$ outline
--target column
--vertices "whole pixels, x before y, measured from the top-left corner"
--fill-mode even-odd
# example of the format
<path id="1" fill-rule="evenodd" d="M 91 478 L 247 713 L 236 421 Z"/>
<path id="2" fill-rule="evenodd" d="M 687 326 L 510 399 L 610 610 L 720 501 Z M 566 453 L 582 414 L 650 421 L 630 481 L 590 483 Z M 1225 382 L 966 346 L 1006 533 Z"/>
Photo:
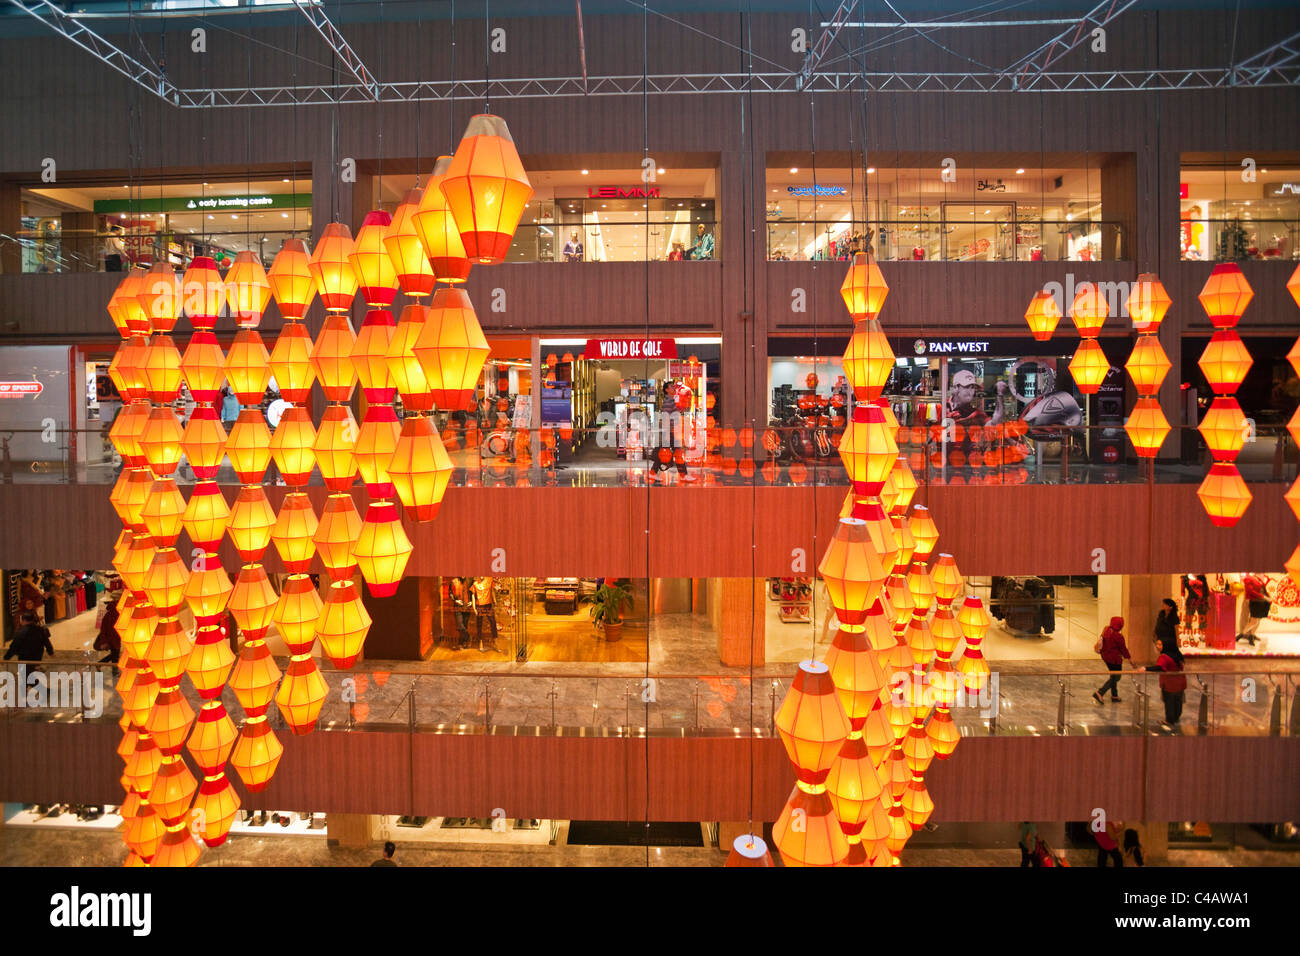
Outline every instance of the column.
<path id="1" fill-rule="evenodd" d="M 0 233 L 15 237 L 21 229 L 21 189 L 16 181 L 0 181 Z M 18 274 L 22 271 L 21 250 L 16 242 L 0 243 L 0 274 Z"/>
<path id="2" fill-rule="evenodd" d="M 327 842 L 329 846 L 354 847 L 362 847 L 370 845 L 374 839 L 373 835 L 375 816 L 363 814 L 346 814 L 326 813 Z"/>
<path id="3" fill-rule="evenodd" d="M 709 581 L 708 607 L 711 622 L 717 632 L 719 656 L 722 665 L 734 667 L 748 667 L 752 663 L 756 667 L 765 665 L 765 611 L 763 579 L 735 578 L 716 578 Z"/>
<path id="4" fill-rule="evenodd" d="M 1120 594 L 1120 614 L 1125 620 L 1125 632 L 1134 667 L 1154 663 L 1157 656 L 1154 643 L 1154 623 L 1163 598 L 1168 596 L 1168 575 L 1122 575 Z"/>
<path id="5" fill-rule="evenodd" d="M 430 632 L 425 620 L 426 613 L 422 605 L 421 578 L 407 576 L 401 581 L 395 594 L 385 598 L 372 598 L 367 589 L 361 586 L 362 601 L 373 622 L 365 641 L 365 658 L 379 660 L 423 660 L 422 648 Z"/>

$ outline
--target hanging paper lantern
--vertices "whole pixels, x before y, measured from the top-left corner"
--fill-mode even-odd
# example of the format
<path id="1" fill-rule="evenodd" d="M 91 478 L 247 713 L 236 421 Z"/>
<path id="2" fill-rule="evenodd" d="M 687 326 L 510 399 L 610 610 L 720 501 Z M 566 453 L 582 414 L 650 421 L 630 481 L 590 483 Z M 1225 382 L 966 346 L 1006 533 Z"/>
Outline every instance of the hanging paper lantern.
<path id="1" fill-rule="evenodd" d="M 107 309 L 118 332 L 125 340 L 135 328 L 143 332 L 149 332 L 149 325 L 138 299 L 139 287 L 144 270 L 134 266 L 126 272 L 111 296 Z"/>
<path id="2" fill-rule="evenodd" d="M 1233 461 L 1245 444 L 1247 421 L 1236 398 L 1220 396 L 1215 398 L 1198 426 L 1198 430 L 1210 451 L 1214 461 Z"/>
<path id="3" fill-rule="evenodd" d="M 228 575 L 215 554 L 205 553 L 197 559 L 182 593 L 198 625 L 215 624 L 222 618 L 233 586 Z"/>
<path id="4" fill-rule="evenodd" d="M 427 307 L 415 304 L 404 307 L 389 344 L 386 360 L 393 384 L 401 395 L 404 407 L 409 411 L 428 411 L 433 409 L 433 400 L 421 362 L 415 355 L 414 349 L 420 338 L 429 312 Z"/>
<path id="5" fill-rule="evenodd" d="M 115 567 L 128 589 L 143 596 L 145 580 L 153 561 L 155 550 L 153 540 L 144 531 L 142 523 L 138 532 L 134 533 L 131 544 L 126 553 L 121 564 Z"/>
<path id="6" fill-rule="evenodd" d="M 316 459 L 314 444 L 317 436 L 307 408 L 292 405 L 285 408 L 278 424 L 270 439 L 270 452 L 286 485 L 297 488 L 307 484 Z"/>
<path id="7" fill-rule="evenodd" d="M 875 495 L 880 492 L 898 457 L 898 447 L 885 425 L 882 411 L 878 406 L 859 404 L 853 411 L 852 420 L 844 432 L 839 447 L 839 453 L 856 493 L 860 495 Z"/>
<path id="8" fill-rule="evenodd" d="M 342 581 L 350 578 L 358 566 L 352 552 L 361 531 L 362 521 L 350 494 L 338 493 L 329 496 L 313 539 L 318 553 L 329 574 L 332 581 Z"/>
<path id="9" fill-rule="evenodd" d="M 159 333 L 170 333 L 174 328 L 180 312 L 179 308 L 181 296 L 179 279 L 167 263 L 161 260 L 154 263 L 142 277 L 137 297 L 144 315 L 148 318 L 152 331 Z"/>
<path id="10" fill-rule="evenodd" d="M 1234 464 L 1216 461 L 1212 464 L 1208 474 L 1199 487 L 1197 495 L 1214 525 L 1220 527 L 1232 527 L 1238 522 L 1247 509 L 1253 497 Z"/>
<path id="11" fill-rule="evenodd" d="M 387 363 L 387 353 L 396 327 L 390 311 L 376 309 L 368 312 L 356 337 L 350 357 L 367 402 L 374 404 L 391 404 L 396 389 Z"/>
<path id="12" fill-rule="evenodd" d="M 886 575 L 886 570 L 870 542 L 865 522 L 859 519 L 845 518 L 839 520 L 834 536 L 818 567 L 819 573 L 825 582 L 830 600 L 842 624 L 861 624 L 866 621 L 868 609 L 878 596 Z"/>
<path id="13" fill-rule="evenodd" d="M 139 439 L 140 448 L 155 476 L 161 478 L 172 474 L 179 463 L 182 451 L 183 429 L 170 406 L 164 405 L 153 408 Z"/>
<path id="14" fill-rule="evenodd" d="M 192 649 L 192 641 L 185 627 L 176 616 L 158 619 L 144 656 L 146 661 L 161 686 L 168 686 L 178 681 L 183 674 Z"/>
<path id="15" fill-rule="evenodd" d="M 311 360 L 316 376 L 327 399 L 337 402 L 345 402 L 350 399 L 357 380 L 356 372 L 351 358 L 355 337 L 349 318 L 343 314 L 332 314 L 327 316 L 311 354 Z"/>
<path id="16" fill-rule="evenodd" d="M 143 578 L 143 588 L 149 599 L 161 616 L 166 617 L 177 614 L 184 603 L 184 589 L 188 576 L 187 566 L 174 547 L 163 547 L 156 550 L 150 565 Z"/>
<path id="17" fill-rule="evenodd" d="M 869 816 L 876 812 L 883 790 L 861 731 L 852 731 L 846 739 L 829 772 L 826 790 L 836 817 L 850 842 L 857 842 Z"/>
<path id="18" fill-rule="evenodd" d="M 911 596 L 904 570 L 909 567 L 909 562 L 903 560 L 900 551 L 900 557 L 895 566 L 895 570 L 887 580 L 884 590 L 885 597 L 893 611 L 893 621 L 895 626 L 906 627 L 915 611 L 915 604 Z"/>
<path id="19" fill-rule="evenodd" d="M 146 336 L 140 335 L 133 335 L 119 344 L 109 365 L 108 372 L 111 379 L 120 392 L 124 403 L 146 398 L 143 376 L 141 368 L 148 348 Z"/>
<path id="20" fill-rule="evenodd" d="M 1300 476 L 1295 481 L 1284 494 L 1284 498 L 1292 509 L 1298 521 L 1300 521 Z"/>
<path id="21" fill-rule="evenodd" d="M 876 318 L 882 308 L 889 291 L 889 287 L 874 259 L 865 253 L 857 253 L 840 288 L 842 298 L 855 323 Z"/>
<path id="22" fill-rule="evenodd" d="M 225 379 L 225 358 L 212 330 L 203 329 L 194 332 L 181 358 L 179 367 L 186 386 L 196 402 L 210 403 L 219 400 L 221 387 Z"/>
<path id="23" fill-rule="evenodd" d="M 164 821 L 170 824 L 185 817 L 189 809 L 198 784 L 188 766 L 180 755 L 164 755 L 149 793 L 149 801 Z"/>
<path id="24" fill-rule="evenodd" d="M 474 395 L 483 365 L 490 351 L 467 293 L 461 288 L 442 287 L 435 292 L 414 348 L 414 353 L 421 367 L 434 403 L 442 410 L 459 410 L 473 408 Z"/>
<path id="25" fill-rule="evenodd" d="M 317 466 L 326 485 L 331 491 L 344 492 L 352 486 L 356 472 L 355 445 L 358 429 L 350 409 L 344 405 L 330 405 L 323 414 L 313 447 Z"/>
<path id="26" fill-rule="evenodd" d="M 213 259 L 207 256 L 195 256 L 186 270 L 181 283 L 181 290 L 183 310 L 195 330 L 213 328 L 222 311 L 227 295 L 224 283 Z"/>
<path id="27" fill-rule="evenodd" d="M 385 245 L 386 234 L 392 220 L 390 214 L 381 210 L 375 210 L 366 214 L 357 235 L 354 247 L 348 258 L 358 281 L 358 293 L 366 304 L 373 308 L 384 308 L 391 304 L 397 291 L 398 277 Z"/>
<path id="28" fill-rule="evenodd" d="M 278 305 L 282 317 L 286 320 L 299 320 L 303 319 L 312 300 L 316 294 L 316 287 L 305 245 L 301 240 L 292 238 L 285 240 L 274 260 L 267 276 L 268 283 Z"/>
<path id="29" fill-rule="evenodd" d="M 281 715 L 293 734 L 302 735 L 312 732 L 328 693 L 328 688 L 313 658 L 307 654 L 292 657 L 275 697 L 275 701 Z"/>
<path id="30" fill-rule="evenodd" d="M 248 564 L 259 561 L 270 542 L 272 529 L 277 519 L 261 485 L 246 485 L 241 487 L 231 511 L 227 532 L 242 560 Z"/>
<path id="31" fill-rule="evenodd" d="M 397 495 L 404 507 L 418 522 L 432 520 L 436 515 L 449 483 L 453 465 L 430 419 L 420 416 L 409 416 L 403 423 L 396 447 L 387 468 L 387 473 Z"/>
<path id="32" fill-rule="evenodd" d="M 308 572 L 316 550 L 314 537 L 319 525 L 313 507 L 306 493 L 296 492 L 286 495 L 277 514 L 270 535 L 287 570 L 296 575 Z"/>
<path id="33" fill-rule="evenodd" d="M 732 848 L 723 867 L 771 867 L 775 865 L 765 842 L 762 838 L 751 833 L 737 836 L 733 842 Z"/>
<path id="34" fill-rule="evenodd" d="M 130 718 L 132 723 L 140 732 L 132 758 L 127 767 L 128 776 L 133 773 L 133 767 L 139 771 L 135 775 L 141 778 L 146 772 L 150 775 L 148 780 L 138 781 L 132 787 L 146 795 L 161 754 L 144 731 L 146 721 L 159 691 L 159 683 L 147 665 L 142 665 L 137 670 L 134 682 L 122 695 L 123 712 Z"/>
<path id="35" fill-rule="evenodd" d="M 390 498 L 395 492 L 387 470 L 398 445 L 400 429 L 395 412 L 391 405 L 372 404 L 367 407 L 358 435 L 354 452 L 357 468 L 370 496 L 374 498 Z"/>
<path id="36" fill-rule="evenodd" d="M 186 501 L 176 486 L 174 478 L 168 477 L 155 480 L 141 510 L 140 518 L 147 532 L 154 540 L 156 547 L 173 547 L 182 529 L 182 516 L 186 507 Z"/>
<path id="37" fill-rule="evenodd" d="M 441 188 L 441 184 L 452 161 L 451 156 L 440 156 L 436 161 L 414 217 L 414 224 L 432 271 L 437 281 L 452 284 L 464 282 L 468 277 L 472 264 L 466 253 L 456 222 Z"/>
<path id="38" fill-rule="evenodd" d="M 1125 365 L 1137 391 L 1140 396 L 1152 396 L 1157 393 L 1171 366 L 1170 362 L 1157 337 L 1153 335 L 1143 335 L 1138 337 L 1133 350 Z"/>
<path id="39" fill-rule="evenodd" d="M 228 609 L 242 631 L 246 641 L 259 641 L 264 637 L 270 624 L 277 597 L 268 578 L 264 567 L 260 564 L 249 564 L 240 569 L 227 604 Z"/>
<path id="40" fill-rule="evenodd" d="M 931 578 L 934 585 L 937 600 L 943 604 L 949 605 L 962 595 L 964 580 L 951 554 L 941 553 L 931 571 Z"/>
<path id="41" fill-rule="evenodd" d="M 987 692 L 990 670 L 981 650 L 982 639 L 968 635 L 966 648 L 960 660 L 956 662 L 956 667 L 963 679 L 967 696 L 979 695 Z"/>
<path id="42" fill-rule="evenodd" d="M 177 399 L 183 379 L 181 355 L 170 336 L 164 334 L 155 336 L 144 351 L 138 371 L 149 399 L 156 403 L 169 403 Z"/>
<path id="43" fill-rule="evenodd" d="M 1234 329 L 1215 331 L 1198 361 L 1199 366 L 1215 395 L 1231 395 L 1242 383 L 1253 363 L 1249 352 Z"/>
<path id="44" fill-rule="evenodd" d="M 936 598 L 935 586 L 925 565 L 922 561 L 918 560 L 913 562 L 907 578 L 908 590 L 914 602 L 914 616 L 925 616 L 933 606 Z"/>
<path id="45" fill-rule="evenodd" d="M 1088 395 L 1096 393 L 1110 371 L 1109 361 L 1100 345 L 1095 339 L 1085 338 L 1079 344 L 1068 366 L 1076 387 L 1082 394 Z"/>
<path id="46" fill-rule="evenodd" d="M 158 621 L 158 615 L 152 604 L 145 601 L 137 600 L 126 628 L 119 633 L 122 641 L 123 654 L 142 662 L 152 641 L 153 633 Z M 151 698 L 148 706 L 152 705 Z"/>
<path id="47" fill-rule="evenodd" d="M 1284 564 L 1284 568 L 1293 582 L 1300 586 L 1300 546 L 1298 546 Z"/>
<path id="48" fill-rule="evenodd" d="M 234 654 L 230 647 L 228 637 L 219 626 L 207 625 L 197 628 L 195 641 L 185 666 L 186 671 L 200 697 L 209 701 L 220 696 L 234 661 Z M 199 766 L 206 769 L 212 766 L 200 762 Z M 200 722 L 204 711 L 200 710 Z"/>
<path id="49" fill-rule="evenodd" d="M 1038 341 L 1049 341 L 1062 316 L 1059 305 L 1054 295 L 1047 291 L 1038 291 L 1034 296 L 1025 314 L 1026 321 L 1034 339 Z"/>
<path id="50" fill-rule="evenodd" d="M 182 748 L 194 722 L 195 715 L 178 684 L 161 688 L 144 727 L 164 755 L 176 755 Z"/>
<path id="51" fill-rule="evenodd" d="M 253 639 L 244 641 L 234 667 L 226 684 L 236 697 L 248 717 L 263 716 L 273 699 L 282 674 L 263 639 Z M 270 613 L 268 608 L 267 618 L 269 623 Z"/>
<path id="52" fill-rule="evenodd" d="M 1108 315 L 1108 304 L 1106 299 L 1101 293 L 1097 283 L 1086 282 L 1079 287 L 1071 307 L 1070 314 L 1082 339 L 1094 339 L 1099 333 Z"/>
<path id="53" fill-rule="evenodd" d="M 773 827 L 773 839 L 786 866 L 837 866 L 842 864 L 848 856 L 849 846 L 824 788 L 817 788 L 817 792 L 810 792 L 801 780 L 792 792 Z"/>
<path id="54" fill-rule="evenodd" d="M 237 793 L 224 773 L 218 772 L 204 778 L 198 789 L 194 805 L 194 813 L 197 821 L 202 821 L 197 834 L 207 847 L 216 847 L 225 843 L 230 829 L 238 814 L 241 804 Z"/>
<path id="55" fill-rule="evenodd" d="M 940 535 L 928 508 L 922 505 L 915 505 L 908 527 L 915 542 L 914 555 L 916 559 L 923 560 L 927 559 L 934 549 Z"/>
<path id="56" fill-rule="evenodd" d="M 961 739 L 961 733 L 954 722 L 948 709 L 942 706 L 937 708 L 932 718 L 926 726 L 926 732 L 928 736 L 936 758 L 942 760 L 946 759 L 952 755 Z"/>
<path id="57" fill-rule="evenodd" d="M 1216 329 L 1231 329 L 1235 327 L 1253 297 L 1253 291 L 1237 263 L 1221 263 L 1215 266 L 1198 296 L 1199 301 Z"/>
<path id="58" fill-rule="evenodd" d="M 166 828 L 161 818 L 151 804 L 145 799 L 141 799 L 137 811 L 125 827 L 124 840 L 134 853 L 146 862 L 155 856 L 162 842 Z"/>
<path id="59" fill-rule="evenodd" d="M 363 604 L 352 580 L 337 580 L 331 584 L 318 621 L 316 632 L 323 652 L 337 669 L 348 669 L 352 667 L 360 654 L 371 623 L 371 619 Z"/>
<path id="60" fill-rule="evenodd" d="M 216 411 L 211 405 L 198 405 L 194 409 L 182 432 L 181 449 L 200 483 L 214 479 L 218 474 L 223 457 L 227 435 Z"/>
<path id="61" fill-rule="evenodd" d="M 928 820 L 934 809 L 933 799 L 929 796 L 924 783 L 923 774 L 914 774 L 901 800 L 901 805 L 905 821 L 915 830 L 920 830 Z"/>
<path id="62" fill-rule="evenodd" d="M 248 792 L 257 793 L 265 789 L 275 771 L 283 752 L 283 747 L 271 729 L 265 715 L 249 718 L 244 725 L 229 758 L 230 764 L 236 771 Z"/>
<path id="63" fill-rule="evenodd" d="M 887 677 L 866 633 L 865 625 L 841 625 L 826 654 L 825 663 L 851 726 L 855 730 L 861 728 L 887 682 Z M 878 601 L 873 609 L 879 609 Z"/>
<path id="64" fill-rule="evenodd" d="M 182 517 L 182 525 L 194 546 L 206 552 L 216 552 L 228 524 L 230 513 L 228 506 L 215 481 L 203 480 L 195 485 Z"/>
<path id="65" fill-rule="evenodd" d="M 859 402 L 871 401 L 881 395 L 895 367 L 895 356 L 877 319 L 866 319 L 857 324 L 842 358 L 845 377 Z"/>
<path id="66" fill-rule="evenodd" d="M 414 188 L 407 192 L 403 201 L 394 213 L 383 242 L 395 271 L 397 280 L 403 293 L 409 297 L 429 295 L 434 289 L 435 277 L 417 230 L 415 218 L 423 197 L 424 189 Z"/>
<path id="67" fill-rule="evenodd" d="M 316 587 L 306 573 L 294 573 L 286 579 L 273 614 L 273 620 L 291 655 L 309 654 L 314 643 L 317 624 L 323 604 Z"/>
<path id="68" fill-rule="evenodd" d="M 237 253 L 225 279 L 224 292 L 226 303 L 237 326 L 252 328 L 257 326 L 272 296 L 272 288 L 258 255 L 249 249 Z M 289 318 L 281 308 L 282 317 Z"/>
<path id="69" fill-rule="evenodd" d="M 358 277 L 349 259 L 355 248 L 349 228 L 344 223 L 332 222 L 326 225 L 312 253 L 309 265 L 316 289 L 326 310 L 332 312 L 347 312 L 358 289 Z"/>
<path id="70" fill-rule="evenodd" d="M 1153 273 L 1144 273 L 1139 275 L 1126 302 L 1126 308 L 1135 328 L 1141 333 L 1152 333 L 1157 330 L 1172 302 L 1158 276 Z"/>
<path id="71" fill-rule="evenodd" d="M 260 334 L 253 328 L 239 328 L 226 357 L 226 382 L 242 405 L 260 405 L 270 380 L 271 370 L 268 364 L 269 356 Z"/>
<path id="72" fill-rule="evenodd" d="M 495 264 L 504 260 L 525 207 L 534 193 L 504 120 L 490 113 L 472 116 L 441 181 L 431 179 L 429 188 L 440 188 L 455 221 L 468 258 L 484 264 Z"/>
<path id="73" fill-rule="evenodd" d="M 824 784 L 829 770 L 851 728 L 826 664 L 811 660 L 801 661 L 794 679 L 775 718 L 775 724 L 800 781 L 813 785 Z"/>
<path id="74" fill-rule="evenodd" d="M 926 667 L 935 659 L 936 650 L 930 626 L 924 615 L 914 614 L 908 623 L 904 635 L 904 639 L 911 653 L 914 664 Z"/>
<path id="75" fill-rule="evenodd" d="M 385 501 L 375 501 L 370 504 L 359 534 L 352 549 L 352 555 L 373 597 L 387 597 L 396 593 L 413 549 L 403 527 L 395 504 Z"/>
<path id="76" fill-rule="evenodd" d="M 313 343 L 305 326 L 296 321 L 287 323 L 279 333 L 269 357 L 268 364 L 271 372 L 274 376 L 281 396 L 286 401 L 301 405 L 310 401 L 311 387 L 316 375 L 316 369 L 312 359 Z"/>

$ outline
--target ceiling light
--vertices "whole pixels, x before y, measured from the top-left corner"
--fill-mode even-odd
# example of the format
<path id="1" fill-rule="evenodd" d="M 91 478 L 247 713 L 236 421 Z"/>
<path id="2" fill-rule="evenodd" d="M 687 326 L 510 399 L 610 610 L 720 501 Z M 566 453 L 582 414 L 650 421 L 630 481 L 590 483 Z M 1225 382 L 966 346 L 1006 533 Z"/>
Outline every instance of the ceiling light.
<path id="1" fill-rule="evenodd" d="M 797 174 L 799 171 L 798 167 L 791 167 L 789 170 L 790 174 Z"/>
<path id="2" fill-rule="evenodd" d="M 987 209 L 984 212 L 985 216 L 986 215 L 990 214 L 991 210 Z"/>
<path id="3" fill-rule="evenodd" d="M 282 212 L 281 214 L 282 218 L 288 218 L 288 213 L 286 213 Z"/>
<path id="4" fill-rule="evenodd" d="M 866 171 L 869 174 L 873 174 L 877 171 L 875 167 L 868 167 Z"/>
<path id="5" fill-rule="evenodd" d="M 589 171 L 588 169 L 582 169 L 581 171 L 581 175 L 588 175 Z"/>
<path id="6" fill-rule="evenodd" d="M 210 214 L 208 216 L 209 221 L 215 218 L 214 215 Z"/>
<path id="7" fill-rule="evenodd" d="M 657 169 L 657 173 L 662 176 L 666 172 L 664 168 L 661 167 Z"/>
<path id="8" fill-rule="evenodd" d="M 1017 175 L 1023 174 L 1025 173 L 1025 169 L 1023 168 L 1019 168 L 1015 171 Z"/>

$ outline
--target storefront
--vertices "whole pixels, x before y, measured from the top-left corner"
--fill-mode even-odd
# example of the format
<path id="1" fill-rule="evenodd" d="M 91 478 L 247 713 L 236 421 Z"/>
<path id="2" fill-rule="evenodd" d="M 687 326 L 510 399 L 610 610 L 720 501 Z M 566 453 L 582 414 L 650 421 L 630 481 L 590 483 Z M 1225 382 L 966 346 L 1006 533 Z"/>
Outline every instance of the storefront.
<path id="1" fill-rule="evenodd" d="M 1178 641 L 1187 656 L 1270 657 L 1300 657 L 1300 589 L 1285 571 L 1219 574 L 1187 574 L 1173 579 L 1175 585 L 1172 589 L 1179 610 Z"/>
<path id="2" fill-rule="evenodd" d="M 1199 163 L 1184 156 L 1180 172 L 1179 195 L 1180 224 L 1179 251 L 1184 260 L 1296 260 L 1300 238 L 1300 164 L 1287 162 L 1256 164 L 1255 169 L 1219 162 Z"/>
<path id="3" fill-rule="evenodd" d="M 62 479 L 80 458 L 79 441 L 75 413 L 84 403 L 83 371 L 78 370 L 74 349 L 66 346 L 7 346 L 0 350 L 0 481 Z M 98 442 L 97 432 L 90 437 Z"/>

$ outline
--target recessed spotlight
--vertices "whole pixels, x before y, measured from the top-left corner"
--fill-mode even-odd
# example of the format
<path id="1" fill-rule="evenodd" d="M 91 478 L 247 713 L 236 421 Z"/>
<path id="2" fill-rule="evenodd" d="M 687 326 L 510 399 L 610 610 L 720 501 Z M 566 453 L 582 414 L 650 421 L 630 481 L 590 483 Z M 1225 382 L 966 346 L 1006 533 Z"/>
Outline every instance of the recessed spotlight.
<path id="1" fill-rule="evenodd" d="M 288 218 L 288 213 L 286 213 L 282 212 L 281 214 L 282 218 Z"/>
<path id="2" fill-rule="evenodd" d="M 212 220 L 216 217 L 212 214 L 209 214 L 207 218 L 210 220 Z"/>
<path id="3" fill-rule="evenodd" d="M 601 204 L 601 208 L 603 209 L 606 208 L 606 204 Z"/>
<path id="4" fill-rule="evenodd" d="M 666 171 L 664 168 L 660 167 L 661 168 L 657 168 L 657 173 L 660 175 L 664 175 Z"/>
<path id="5" fill-rule="evenodd" d="M 876 168 L 874 167 L 868 167 L 866 171 L 868 174 L 872 174 L 876 173 Z"/>
<path id="6" fill-rule="evenodd" d="M 1025 173 L 1025 169 L 1023 168 L 1018 168 L 1016 171 L 1017 176 Z"/>
<path id="7" fill-rule="evenodd" d="M 991 210 L 990 209 L 986 209 L 984 212 L 985 216 L 986 215 L 990 214 Z"/>
<path id="8" fill-rule="evenodd" d="M 236 220 L 238 219 L 238 215 L 236 214 L 231 214 L 231 218 L 232 220 Z"/>
<path id="9" fill-rule="evenodd" d="M 581 175 L 585 175 L 584 176 L 589 174 L 589 170 L 587 169 L 582 169 L 581 171 Z"/>
<path id="10" fill-rule="evenodd" d="M 792 167 L 788 170 L 790 174 L 797 174 L 799 171 L 798 167 Z"/>
<path id="11" fill-rule="evenodd" d="M 123 185 L 122 189 L 123 188 L 125 188 L 129 189 L 129 185 Z"/>

